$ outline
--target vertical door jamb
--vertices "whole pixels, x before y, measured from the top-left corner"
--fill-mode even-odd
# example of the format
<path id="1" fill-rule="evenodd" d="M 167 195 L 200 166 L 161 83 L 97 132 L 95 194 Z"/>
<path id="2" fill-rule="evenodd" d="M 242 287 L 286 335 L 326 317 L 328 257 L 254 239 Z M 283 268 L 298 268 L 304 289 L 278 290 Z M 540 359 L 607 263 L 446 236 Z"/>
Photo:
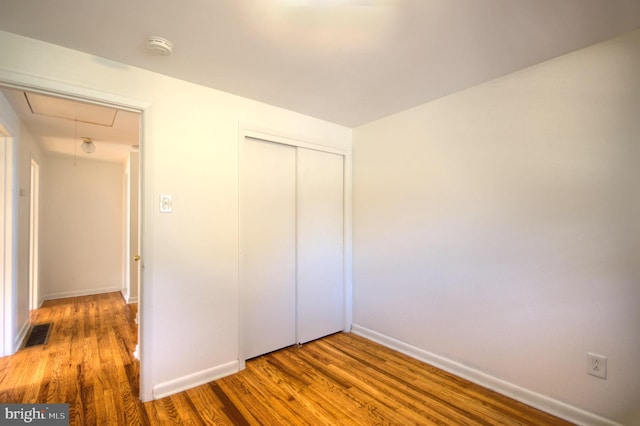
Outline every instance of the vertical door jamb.
<path id="1" fill-rule="evenodd" d="M 39 309 L 39 296 L 40 292 L 39 287 L 39 195 L 40 191 L 39 182 L 39 165 L 35 159 L 31 157 L 31 163 L 30 202 L 30 214 L 29 237 L 29 289 L 30 309 Z"/>

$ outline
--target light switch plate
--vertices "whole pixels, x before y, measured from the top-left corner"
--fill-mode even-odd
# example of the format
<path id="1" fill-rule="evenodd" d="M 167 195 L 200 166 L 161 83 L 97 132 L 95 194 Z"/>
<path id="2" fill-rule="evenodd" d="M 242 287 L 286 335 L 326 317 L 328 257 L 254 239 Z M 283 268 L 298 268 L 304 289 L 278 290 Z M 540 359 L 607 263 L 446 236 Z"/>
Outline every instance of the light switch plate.
<path id="1" fill-rule="evenodd" d="M 160 212 L 163 213 L 171 213 L 172 211 L 172 196 L 167 194 L 161 194 L 160 197 Z"/>

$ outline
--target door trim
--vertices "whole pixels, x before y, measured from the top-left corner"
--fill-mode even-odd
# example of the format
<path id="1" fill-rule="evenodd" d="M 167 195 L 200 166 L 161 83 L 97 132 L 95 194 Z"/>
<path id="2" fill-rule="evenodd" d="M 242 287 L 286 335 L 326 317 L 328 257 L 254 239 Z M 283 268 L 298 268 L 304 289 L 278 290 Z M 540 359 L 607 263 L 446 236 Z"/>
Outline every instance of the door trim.
<path id="1" fill-rule="evenodd" d="M 147 117 L 146 111 L 152 106 L 151 102 L 139 100 L 75 85 L 55 80 L 42 76 L 33 75 L 0 68 L 0 85 L 11 88 L 97 104 L 140 113 L 140 202 L 140 228 L 141 232 L 140 251 L 144 252 L 146 261 L 150 264 L 152 260 L 151 246 L 153 230 L 152 221 L 152 209 L 145 208 L 146 194 L 152 194 L 152 187 L 151 176 L 153 176 L 151 150 L 145 148 L 145 134 L 144 130 Z M 151 294 L 143 296 L 145 289 L 153 289 L 151 274 L 142 273 L 140 279 L 138 340 L 140 358 L 140 400 L 145 401 L 153 400 L 152 387 L 152 352 L 145 352 L 144 347 L 153 347 L 152 321 L 145 321 L 152 318 L 152 304 L 143 302 L 151 299 Z M 12 313 L 5 312 L 5 318 Z M 6 341 L 10 336 L 4 336 Z"/>
<path id="2" fill-rule="evenodd" d="M 29 309 L 31 310 L 40 308 L 39 268 L 39 236 L 40 196 L 40 177 L 39 165 L 35 158 L 31 157 L 30 166 L 30 202 L 29 207 L 30 211 L 29 218 L 29 274 L 28 278 L 29 286 Z"/>

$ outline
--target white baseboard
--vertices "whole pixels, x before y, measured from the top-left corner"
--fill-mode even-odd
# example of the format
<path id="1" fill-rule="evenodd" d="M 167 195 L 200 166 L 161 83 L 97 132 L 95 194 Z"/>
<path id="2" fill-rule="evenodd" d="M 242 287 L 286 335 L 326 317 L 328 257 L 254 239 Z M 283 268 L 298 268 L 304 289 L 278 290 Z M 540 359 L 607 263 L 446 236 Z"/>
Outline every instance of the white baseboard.
<path id="1" fill-rule="evenodd" d="M 231 362 L 214 367 L 194 373 L 166 382 L 158 384 L 153 386 L 153 399 L 158 399 L 198 386 L 238 372 L 238 361 L 236 360 Z"/>
<path id="2" fill-rule="evenodd" d="M 364 337 L 390 348 L 477 384 L 548 413 L 579 425 L 600 426 L 623 426 L 618 423 L 581 409 L 505 381 L 454 361 L 429 352 L 393 338 L 353 323 L 352 328 L 353 333 Z"/>
<path id="3" fill-rule="evenodd" d="M 122 288 L 120 287 L 109 287 L 107 288 L 89 289 L 85 289 L 73 291 L 54 293 L 42 296 L 42 300 L 50 300 L 66 298 L 73 297 L 86 296 L 90 295 L 106 293 L 115 292 L 121 292 Z"/>
<path id="4" fill-rule="evenodd" d="M 20 349 L 22 343 L 26 337 L 26 335 L 30 327 L 30 321 L 27 319 L 22 325 L 19 332 L 16 337 L 14 341 L 12 353 L 14 353 Z"/>
<path id="5" fill-rule="evenodd" d="M 121 289 L 121 293 L 123 297 L 126 302 L 126 304 L 138 303 L 138 297 L 136 296 L 132 296 L 125 291 L 125 289 Z"/>

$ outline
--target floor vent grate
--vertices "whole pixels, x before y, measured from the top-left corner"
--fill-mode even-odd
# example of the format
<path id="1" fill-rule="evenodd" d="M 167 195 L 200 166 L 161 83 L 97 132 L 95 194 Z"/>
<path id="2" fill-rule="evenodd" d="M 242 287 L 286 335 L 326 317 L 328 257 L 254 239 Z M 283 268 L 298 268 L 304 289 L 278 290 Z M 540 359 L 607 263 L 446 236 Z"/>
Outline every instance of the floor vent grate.
<path id="1" fill-rule="evenodd" d="M 23 348 L 27 348 L 35 346 L 42 345 L 46 344 L 48 340 L 52 324 L 52 323 L 33 325 L 25 342 Z"/>

